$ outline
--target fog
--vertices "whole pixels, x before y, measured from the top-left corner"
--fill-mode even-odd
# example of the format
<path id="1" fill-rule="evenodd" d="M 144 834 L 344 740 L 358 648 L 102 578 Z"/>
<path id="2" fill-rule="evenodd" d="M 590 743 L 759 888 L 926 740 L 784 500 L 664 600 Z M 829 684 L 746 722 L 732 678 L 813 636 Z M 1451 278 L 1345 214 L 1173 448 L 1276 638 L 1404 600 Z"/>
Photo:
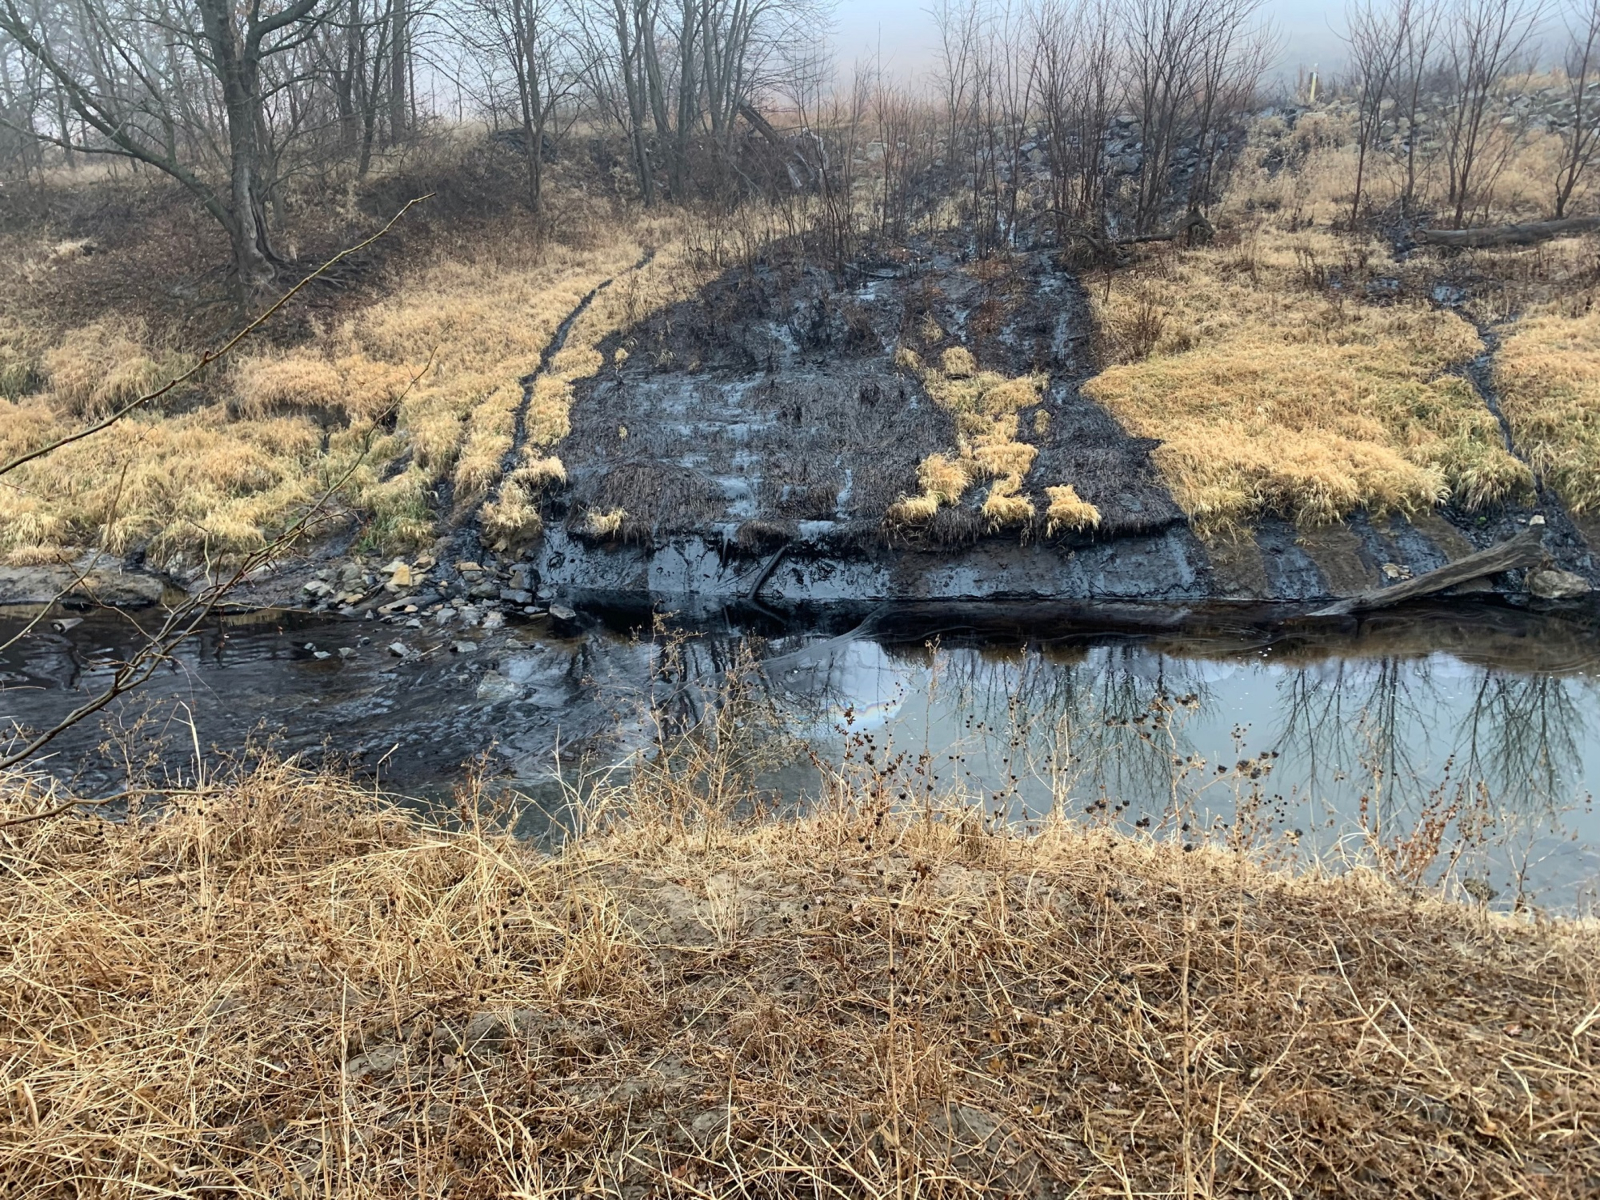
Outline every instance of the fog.
<path id="1" fill-rule="evenodd" d="M 840 0 L 834 15 L 834 47 L 840 61 L 845 64 L 881 52 L 885 65 L 896 73 L 912 75 L 930 69 L 935 61 L 936 31 L 930 0 Z M 1280 49 L 1275 73 L 1293 78 L 1300 67 L 1331 69 L 1343 58 L 1343 47 L 1334 30 L 1343 24 L 1344 4 L 1313 0 L 1266 0 L 1261 13 L 1280 34 Z"/>

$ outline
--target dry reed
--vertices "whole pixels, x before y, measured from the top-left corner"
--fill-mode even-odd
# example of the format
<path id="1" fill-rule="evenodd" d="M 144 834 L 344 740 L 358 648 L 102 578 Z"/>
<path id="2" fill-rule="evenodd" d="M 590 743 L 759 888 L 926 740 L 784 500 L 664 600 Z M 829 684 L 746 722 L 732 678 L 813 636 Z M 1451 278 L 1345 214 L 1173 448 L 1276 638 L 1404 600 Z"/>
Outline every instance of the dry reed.
<path id="1" fill-rule="evenodd" d="M 830 800 L 797 821 L 732 816 L 751 800 L 717 752 L 670 755 L 590 799 L 585 831 L 551 855 L 497 833 L 483 792 L 467 791 L 454 829 L 431 828 L 345 781 L 270 764 L 170 796 L 166 810 L 121 822 L 72 815 L 0 827 L 4 1096 L 0 1176 L 15 1195 L 1030 1196 L 1592 1196 L 1600 1170 L 1600 937 L 1590 923 L 1502 916 L 1419 896 L 1367 872 L 1295 875 L 1216 845 L 1194 849 L 1053 821 L 1029 836 L 958 804 L 895 812 L 889 771 L 835 779 Z M 55 805 L 36 780 L 13 776 L 0 787 L 6 819 Z"/>

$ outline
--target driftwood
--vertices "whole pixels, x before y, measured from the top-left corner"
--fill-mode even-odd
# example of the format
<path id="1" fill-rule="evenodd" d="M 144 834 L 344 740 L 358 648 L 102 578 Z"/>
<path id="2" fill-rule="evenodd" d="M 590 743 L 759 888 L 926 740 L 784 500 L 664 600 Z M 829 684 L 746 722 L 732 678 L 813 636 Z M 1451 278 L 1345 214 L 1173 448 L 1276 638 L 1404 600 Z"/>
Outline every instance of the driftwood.
<path id="1" fill-rule="evenodd" d="M 1122 257 L 1119 252 L 1126 247 L 1143 244 L 1184 241 L 1191 245 L 1209 244 L 1216 232 L 1211 223 L 1200 213 L 1192 213 L 1171 231 L 1112 239 L 1078 228 L 1071 228 L 1061 231 L 1067 239 L 1085 244 L 1089 249 L 1094 260 L 1107 263 L 1116 262 Z M 1059 209 L 1046 209 L 1046 215 L 1060 215 Z"/>
<path id="2" fill-rule="evenodd" d="M 1200 213 L 1192 213 L 1173 230 L 1167 233 L 1149 234 L 1115 240 L 1114 245 L 1127 245 L 1177 241 L 1184 238 L 1191 244 L 1204 244 L 1211 241 L 1215 233 L 1214 226 Z"/>
<path id="3" fill-rule="evenodd" d="M 1420 243 L 1462 248 L 1475 248 L 1534 245 L 1557 237 L 1600 230 L 1600 217 L 1578 217 L 1543 222 L 1452 230 L 1425 229 L 1416 231 L 1415 238 Z"/>
<path id="4" fill-rule="evenodd" d="M 1542 529 L 1535 527 L 1526 530 L 1506 541 L 1395 585 L 1370 590 L 1337 601 L 1311 614 L 1316 617 L 1342 616 L 1385 608 L 1410 600 L 1434 594 L 1451 587 L 1510 570 L 1537 566 L 1546 556 L 1542 541 Z"/>

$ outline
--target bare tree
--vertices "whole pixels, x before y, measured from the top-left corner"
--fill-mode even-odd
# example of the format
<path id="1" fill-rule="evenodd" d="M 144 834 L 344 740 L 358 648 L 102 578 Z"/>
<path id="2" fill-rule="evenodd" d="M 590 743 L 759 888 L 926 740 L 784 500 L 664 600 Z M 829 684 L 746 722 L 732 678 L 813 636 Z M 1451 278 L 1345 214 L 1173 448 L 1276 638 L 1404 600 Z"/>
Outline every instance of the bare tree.
<path id="1" fill-rule="evenodd" d="M 1345 41 L 1349 49 L 1349 84 L 1355 100 L 1357 160 L 1349 220 L 1350 230 L 1357 228 L 1369 157 L 1379 134 L 1385 102 L 1392 98 L 1404 51 L 1403 24 L 1405 17 L 1405 0 L 1400 5 L 1384 4 L 1381 8 L 1378 0 L 1358 0 L 1347 9 Z"/>
<path id="2" fill-rule="evenodd" d="M 1400 198 L 1401 212 L 1409 217 L 1417 201 L 1419 151 L 1422 137 L 1420 123 L 1424 110 L 1426 89 L 1436 65 L 1439 26 L 1444 9 L 1436 0 L 1397 0 L 1395 29 L 1399 52 L 1395 69 L 1394 89 L 1397 132 L 1403 137 L 1404 167 Z"/>
<path id="3" fill-rule="evenodd" d="M 496 122 L 506 106 L 512 108 L 526 160 L 526 198 L 529 209 L 537 213 L 541 209 L 546 148 L 556 140 L 558 110 L 574 93 L 586 71 L 578 52 L 570 8 L 556 0 L 470 0 L 462 27 L 464 49 L 479 56 L 488 88 L 487 103 Z"/>
<path id="4" fill-rule="evenodd" d="M 38 8 L 24 8 L 20 0 L 0 0 L 0 30 L 41 72 L 77 125 L 60 131 L 36 126 L 27 131 L 45 141 L 79 152 L 121 156 L 163 171 L 187 188 L 227 232 L 232 248 L 236 284 L 242 301 L 272 279 L 279 263 L 267 225 L 266 204 L 272 179 L 268 105 L 274 59 L 302 46 L 315 28 L 326 0 L 293 0 L 265 15 L 257 4 L 241 9 L 224 0 L 193 0 L 193 7 L 159 0 L 81 0 L 70 36 Z"/>
<path id="5" fill-rule="evenodd" d="M 1569 18 L 1565 78 L 1570 107 L 1571 125 L 1565 136 L 1561 161 L 1555 184 L 1554 217 L 1559 220 L 1565 216 L 1568 204 L 1595 156 L 1600 123 L 1594 119 L 1595 98 L 1591 75 L 1600 65 L 1600 0 L 1579 0 Z"/>
<path id="6" fill-rule="evenodd" d="M 1444 148 L 1448 188 L 1447 199 L 1456 229 L 1464 224 L 1468 207 L 1476 202 L 1480 190 L 1491 185 L 1510 149 L 1502 138 L 1498 148 L 1493 141 L 1499 126 L 1493 117 L 1494 102 L 1509 74 L 1521 64 L 1543 12 L 1543 0 L 1462 0 L 1450 16 L 1445 33 Z"/>
<path id="7" fill-rule="evenodd" d="M 1038 102 L 1046 144 L 1051 191 L 1050 205 L 1061 241 L 1080 235 L 1096 243 L 1104 241 L 1107 173 L 1105 158 L 1106 131 L 1117 99 L 1115 88 L 1121 68 L 1112 0 L 1099 0 L 1069 5 L 1058 0 L 1046 0 L 1034 9 L 1033 20 L 1038 66 Z"/>
<path id="8" fill-rule="evenodd" d="M 1136 231 L 1150 233 L 1170 202 L 1174 161 L 1181 148 L 1193 152 L 1196 171 L 1209 189 L 1220 140 L 1256 87 L 1269 44 L 1266 31 L 1251 29 L 1260 0 L 1124 0 L 1119 16 L 1124 38 L 1124 59 L 1128 72 L 1128 95 L 1139 132 L 1142 152 L 1134 209 Z M 1190 187 L 1189 204 L 1193 210 L 1204 195 Z"/>

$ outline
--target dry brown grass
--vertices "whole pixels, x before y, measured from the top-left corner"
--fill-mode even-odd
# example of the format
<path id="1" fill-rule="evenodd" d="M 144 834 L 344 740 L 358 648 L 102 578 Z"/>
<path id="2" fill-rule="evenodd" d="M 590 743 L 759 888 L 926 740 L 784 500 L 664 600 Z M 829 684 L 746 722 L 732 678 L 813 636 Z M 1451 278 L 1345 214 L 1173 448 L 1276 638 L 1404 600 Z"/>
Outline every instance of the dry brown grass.
<path id="1" fill-rule="evenodd" d="M 1133 433 L 1162 441 L 1154 456 L 1180 504 L 1199 528 L 1218 531 L 1272 512 L 1312 524 L 1334 521 L 1357 510 L 1412 512 L 1450 500 L 1470 509 L 1527 495 L 1532 483 L 1527 468 L 1504 450 L 1497 423 L 1467 380 L 1449 372 L 1483 349 L 1475 330 L 1457 315 L 1402 301 L 1383 307 L 1327 291 L 1321 266 L 1346 262 L 1365 270 L 1386 257 L 1378 245 L 1351 244 L 1329 233 L 1284 234 L 1264 227 L 1242 245 L 1171 252 L 1114 279 L 1108 302 L 1102 291 L 1095 296 L 1109 348 L 1125 360 L 1087 383 L 1085 392 L 1108 407 Z M 1151 310 L 1159 314 L 1158 332 L 1150 337 Z"/>
<path id="2" fill-rule="evenodd" d="M 250 551 L 264 544 L 332 480 L 349 476 L 341 502 L 369 523 L 369 540 L 383 548 L 416 547 L 435 535 L 437 485 L 449 479 L 461 505 L 494 498 L 486 517 L 502 539 L 538 531 L 537 492 L 565 477 L 548 448 L 565 434 L 573 383 L 601 366 L 595 344 L 616 328 L 681 295 L 698 277 L 684 264 L 672 219 L 648 219 L 581 244 L 527 243 L 510 236 L 480 249 L 479 256 L 419 264 L 384 298 L 295 349 L 256 353 L 213 381 L 203 403 L 179 417 L 147 413 L 19 471 L 0 494 L 0 556 L 15 562 L 101 542 L 116 554 L 144 544 L 164 566 Z M 33 446 L 93 413 L 130 400 L 186 365 L 146 347 L 141 330 L 97 324 L 71 332 L 41 351 L 26 330 L 0 330 L 0 391 L 42 376 L 43 390 L 0 408 L 0 457 Z M 602 282 L 615 278 L 626 285 L 600 292 L 536 383 L 525 416 L 525 446 L 505 487 L 497 493 L 524 397 L 518 379 L 536 370 L 560 323 Z M 644 271 L 632 270 L 647 246 L 663 248 Z"/>
<path id="3" fill-rule="evenodd" d="M 1045 490 L 1050 502 L 1046 511 L 1047 535 L 1054 536 L 1059 533 L 1080 531 L 1097 527 L 1100 523 L 1101 515 L 1097 506 L 1083 500 L 1071 485 L 1050 487 Z"/>
<path id="4" fill-rule="evenodd" d="M 455 832 L 424 826 L 350 783 L 273 766 L 173 795 L 165 812 L 121 823 L 73 815 L 3 828 L 0 1169 L 9 1191 L 35 1196 L 234 1195 L 1131 1196 L 1592 1196 L 1600 1163 L 1600 939 L 1592 923 L 1499 916 L 1407 892 L 1364 870 L 1336 878 L 1288 873 L 1221 845 L 1194 850 L 1060 822 L 1027 837 L 961 805 L 893 813 L 884 772 L 838 780 L 831 800 L 798 822 L 730 817 L 749 797 L 725 757 L 701 746 L 590 798 L 587 831 L 552 856 L 498 834 L 470 793 Z M 7 818 L 53 806 L 35 783 L 13 776 L 0 789 Z"/>
<path id="5" fill-rule="evenodd" d="M 1573 513 L 1591 512 L 1600 504 L 1600 312 L 1584 304 L 1575 314 L 1571 304 L 1558 303 L 1526 316 L 1511 327 L 1496 356 L 1494 373 L 1502 408 L 1517 444 Z"/>

